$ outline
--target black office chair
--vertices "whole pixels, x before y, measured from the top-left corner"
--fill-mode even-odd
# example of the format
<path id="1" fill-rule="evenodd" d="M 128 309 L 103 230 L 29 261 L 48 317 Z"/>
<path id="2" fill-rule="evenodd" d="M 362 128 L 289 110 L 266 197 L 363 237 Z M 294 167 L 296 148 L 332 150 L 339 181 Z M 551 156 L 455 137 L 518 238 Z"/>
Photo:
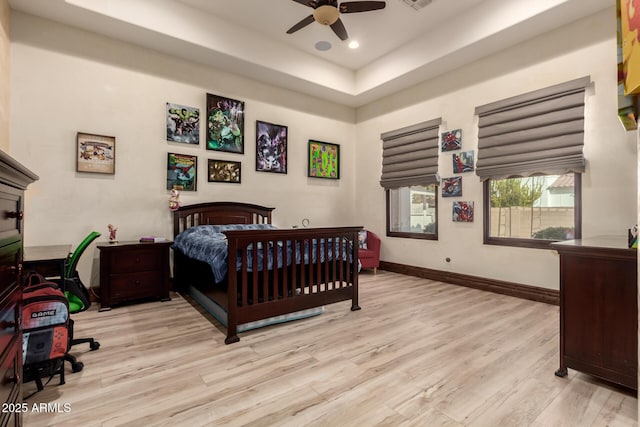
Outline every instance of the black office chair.
<path id="1" fill-rule="evenodd" d="M 75 313 L 87 310 L 91 304 L 89 293 L 86 287 L 82 282 L 77 271 L 77 265 L 80 258 L 86 249 L 101 233 L 94 231 L 87 235 L 75 250 L 69 257 L 67 263 L 64 280 L 62 288 L 69 301 L 70 313 Z M 73 325 L 70 329 L 70 348 L 75 345 L 84 343 L 88 343 L 92 351 L 96 350 L 100 347 L 100 343 L 93 338 L 73 338 Z M 78 372 L 82 370 L 84 366 L 82 362 L 77 361 L 77 359 L 68 352 L 64 359 L 69 361 L 72 368 L 72 372 Z M 73 319 L 69 320 L 73 324 Z"/>

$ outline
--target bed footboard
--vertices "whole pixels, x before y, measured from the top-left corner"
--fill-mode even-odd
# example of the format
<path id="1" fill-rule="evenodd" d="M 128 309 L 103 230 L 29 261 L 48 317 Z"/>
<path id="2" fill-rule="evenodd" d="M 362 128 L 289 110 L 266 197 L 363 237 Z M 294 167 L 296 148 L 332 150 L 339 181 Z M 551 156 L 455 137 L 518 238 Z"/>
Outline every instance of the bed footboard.
<path id="1" fill-rule="evenodd" d="M 359 310 L 358 299 L 358 232 L 363 227 L 335 227 L 331 228 L 312 228 L 285 230 L 255 230 L 227 231 L 229 261 L 236 260 L 236 274 L 229 273 L 227 287 L 227 344 L 239 341 L 236 325 L 351 299 L 351 311 Z M 235 271 L 229 264 L 229 272 Z"/>

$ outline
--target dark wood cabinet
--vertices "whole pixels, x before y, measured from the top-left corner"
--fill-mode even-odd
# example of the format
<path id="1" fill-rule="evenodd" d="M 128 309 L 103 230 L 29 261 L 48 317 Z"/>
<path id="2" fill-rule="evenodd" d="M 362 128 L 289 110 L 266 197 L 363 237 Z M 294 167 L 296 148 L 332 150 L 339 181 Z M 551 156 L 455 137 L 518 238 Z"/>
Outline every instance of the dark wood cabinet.
<path id="1" fill-rule="evenodd" d="M 22 237 L 23 227 L 23 203 L 24 191 L 30 183 L 38 179 L 36 175 L 7 155 L 0 151 L 0 380 L 0 402 L 7 411 L 0 412 L 0 425 L 22 425 L 21 407 L 22 399 L 21 379 L 22 375 L 22 335 L 21 331 L 22 289 L 20 281 L 23 247 Z"/>
<path id="2" fill-rule="evenodd" d="M 100 251 L 100 298 L 101 310 L 111 309 L 111 305 L 134 300 L 149 298 L 158 298 L 168 301 L 170 289 L 169 250 L 172 242 L 120 242 L 111 244 L 103 244 L 96 246 Z"/>
<path id="3" fill-rule="evenodd" d="M 637 390 L 638 317 L 637 312 L 637 250 L 628 248 L 625 237 L 601 237 L 555 243 L 551 245 L 560 254 L 560 367 L 555 375 L 566 376 L 568 367 Z"/>

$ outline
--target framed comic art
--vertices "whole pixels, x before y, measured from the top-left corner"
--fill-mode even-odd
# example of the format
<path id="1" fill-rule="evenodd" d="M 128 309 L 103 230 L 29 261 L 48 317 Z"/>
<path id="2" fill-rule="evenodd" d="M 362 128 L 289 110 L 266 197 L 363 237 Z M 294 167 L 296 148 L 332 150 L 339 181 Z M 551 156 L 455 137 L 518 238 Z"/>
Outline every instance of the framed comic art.
<path id="1" fill-rule="evenodd" d="M 313 140 L 309 140 L 308 145 L 308 176 L 310 177 L 330 179 L 339 179 L 340 175 L 340 154 L 339 145 L 330 143 L 317 141 Z"/>
<path id="2" fill-rule="evenodd" d="M 441 152 L 457 150 L 461 148 L 462 140 L 462 129 L 456 129 L 458 130 L 448 131 L 441 134 Z"/>
<path id="3" fill-rule="evenodd" d="M 287 174 L 287 137 L 288 130 L 287 126 L 279 125 L 260 121 L 256 121 L 256 171 Z"/>
<path id="4" fill-rule="evenodd" d="M 244 154 L 244 102 L 210 94 L 207 94 L 206 106 L 207 108 L 207 136 L 206 149 L 210 150 Z"/>
<path id="5" fill-rule="evenodd" d="M 166 103 L 166 137 L 167 141 L 199 145 L 199 126 L 200 124 L 199 109 L 171 103 Z"/>
<path id="6" fill-rule="evenodd" d="M 453 197 L 462 196 L 462 177 L 456 176 L 457 177 L 443 178 L 441 181 L 442 193 L 442 197 Z"/>
<path id="7" fill-rule="evenodd" d="M 474 170 L 474 151 L 466 151 L 452 154 L 453 166 L 453 173 L 459 173 L 470 172 Z"/>
<path id="8" fill-rule="evenodd" d="M 115 137 L 91 134 L 78 132 L 76 138 L 77 149 L 76 162 L 76 172 L 84 172 L 108 174 L 115 174 Z"/>
<path id="9" fill-rule="evenodd" d="M 474 218 L 474 201 L 454 201 L 452 207 L 452 220 L 455 222 L 473 222 Z"/>
<path id="10" fill-rule="evenodd" d="M 617 0 L 617 11 L 619 31 L 618 39 L 619 51 L 621 51 L 621 65 L 623 81 L 623 95 L 640 94 L 640 18 L 638 11 L 640 4 L 637 0 Z"/>
<path id="11" fill-rule="evenodd" d="M 172 153 L 168 153 L 167 160 L 167 190 L 193 191 L 197 191 L 197 156 L 191 155 Z"/>
<path id="12" fill-rule="evenodd" d="M 208 182 L 240 183 L 241 183 L 241 162 L 210 159 L 208 161 Z"/>
<path id="13" fill-rule="evenodd" d="M 618 104 L 618 118 L 626 131 L 637 130 L 640 117 L 640 44 L 638 39 L 640 30 L 640 14 L 637 10 L 640 5 L 637 0 L 616 0 L 617 30 L 617 66 L 618 84 L 617 88 Z"/>

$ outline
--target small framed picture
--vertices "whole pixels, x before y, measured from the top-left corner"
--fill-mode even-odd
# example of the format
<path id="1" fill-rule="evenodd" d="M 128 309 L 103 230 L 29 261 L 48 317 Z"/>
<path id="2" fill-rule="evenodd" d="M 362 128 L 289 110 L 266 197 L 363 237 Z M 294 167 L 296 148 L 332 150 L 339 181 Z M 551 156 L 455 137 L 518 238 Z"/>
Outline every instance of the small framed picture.
<path id="1" fill-rule="evenodd" d="M 453 203 L 452 221 L 457 222 L 473 222 L 474 218 L 474 201 L 457 201 Z"/>
<path id="2" fill-rule="evenodd" d="M 453 172 L 455 173 L 472 172 L 474 169 L 474 151 L 465 151 L 467 152 L 456 153 L 452 154 L 453 162 Z"/>
<path id="3" fill-rule="evenodd" d="M 308 176 L 310 177 L 330 179 L 340 179 L 340 148 L 338 144 L 309 140 L 308 145 Z"/>
<path id="4" fill-rule="evenodd" d="M 287 137 L 288 130 L 287 126 L 279 125 L 256 120 L 256 171 L 287 174 Z"/>
<path id="5" fill-rule="evenodd" d="M 207 94 L 206 100 L 207 116 L 207 130 L 206 149 L 210 150 L 244 154 L 244 102 L 211 94 Z"/>
<path id="6" fill-rule="evenodd" d="M 208 182 L 236 183 L 241 184 L 241 162 L 237 161 L 232 161 L 209 159 L 208 162 Z"/>
<path id="7" fill-rule="evenodd" d="M 448 151 L 452 151 L 457 150 L 461 148 L 462 140 L 462 133 L 461 129 L 445 132 L 441 134 L 441 151 L 443 152 Z"/>
<path id="8" fill-rule="evenodd" d="M 108 174 L 115 174 L 115 137 L 78 132 L 76 137 L 77 147 L 76 168 L 77 172 L 84 172 Z"/>
<path id="9" fill-rule="evenodd" d="M 462 196 L 462 177 L 453 177 L 449 178 L 443 178 L 441 183 L 442 189 L 442 197 L 455 197 Z"/>
<path id="10" fill-rule="evenodd" d="M 199 123 L 200 125 L 199 109 L 171 103 L 166 103 L 166 137 L 167 141 L 198 145 L 199 143 Z"/>
<path id="11" fill-rule="evenodd" d="M 172 153 L 168 153 L 167 162 L 167 190 L 193 191 L 197 191 L 197 156 L 191 155 Z"/>

